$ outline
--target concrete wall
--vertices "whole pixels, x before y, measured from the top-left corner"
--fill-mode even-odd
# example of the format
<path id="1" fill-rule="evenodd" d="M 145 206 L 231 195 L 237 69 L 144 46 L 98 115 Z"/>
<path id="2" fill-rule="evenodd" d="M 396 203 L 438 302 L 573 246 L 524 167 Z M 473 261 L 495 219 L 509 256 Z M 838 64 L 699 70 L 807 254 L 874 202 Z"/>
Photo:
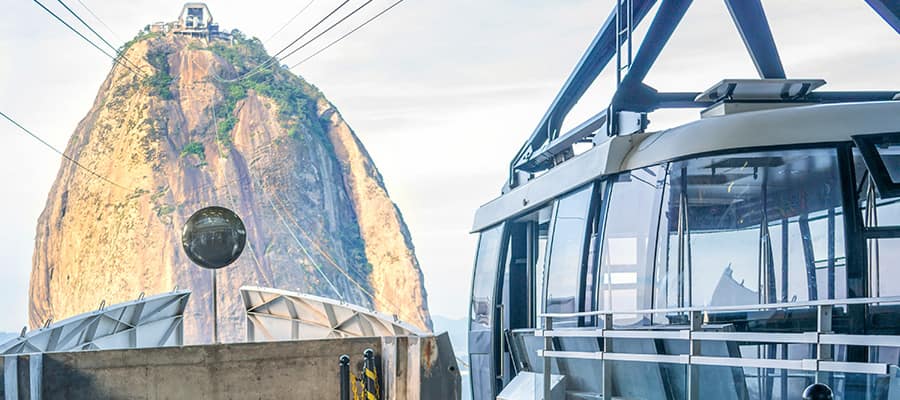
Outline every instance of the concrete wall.
<path id="1" fill-rule="evenodd" d="M 456 359 L 447 332 L 436 336 L 410 337 L 383 337 L 381 356 L 384 360 L 381 374 L 392 379 L 385 379 L 384 392 L 390 400 L 415 400 L 419 399 L 438 400 L 461 400 L 461 378 Z"/>
<path id="2" fill-rule="evenodd" d="M 341 354 L 350 354 L 355 370 L 362 361 L 362 353 L 368 347 L 380 354 L 381 338 L 354 338 L 352 339 L 210 345 L 147 349 L 95 351 L 43 354 L 40 369 L 41 399 L 199 399 L 339 399 L 338 359 Z M 22 377 L 24 372 L 19 367 L 20 389 L 36 377 Z M 37 398 L 33 395 L 26 397 L 20 392 L 18 398 Z M 9 385 L 4 385 L 5 392 L 9 392 Z"/>
<path id="3" fill-rule="evenodd" d="M 27 400 L 44 399 L 150 399 L 282 399 L 339 400 L 339 356 L 347 353 L 351 358 L 351 371 L 358 375 L 363 361 L 362 352 L 369 347 L 375 350 L 384 400 L 460 400 L 460 375 L 447 334 L 426 337 L 377 337 L 207 345 L 178 347 L 88 351 L 8 356 L 4 357 L 4 374 L 0 394 L 5 399 Z"/>

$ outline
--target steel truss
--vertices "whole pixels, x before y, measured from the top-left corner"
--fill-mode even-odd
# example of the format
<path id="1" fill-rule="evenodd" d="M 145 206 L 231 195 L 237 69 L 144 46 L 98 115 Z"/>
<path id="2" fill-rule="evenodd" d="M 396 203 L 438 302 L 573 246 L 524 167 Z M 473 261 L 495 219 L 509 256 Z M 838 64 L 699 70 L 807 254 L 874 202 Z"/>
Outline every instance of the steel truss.
<path id="1" fill-rule="evenodd" d="M 247 321 L 247 341 L 252 342 L 280 340 L 299 340 L 352 337 L 392 336 L 422 336 L 422 331 L 393 317 L 357 306 L 321 297 L 300 293 L 260 287 L 242 287 L 240 291 L 244 303 Z"/>
<path id="2" fill-rule="evenodd" d="M 183 345 L 183 313 L 191 292 L 186 290 L 177 291 L 149 297 L 141 296 L 136 300 L 107 307 L 102 306 L 98 310 L 78 315 L 31 331 L 0 345 L 0 354 L 6 355 L 50 352 L 176 346 Z"/>
<path id="3" fill-rule="evenodd" d="M 641 130 L 646 126 L 646 113 L 665 108 L 706 108 L 714 103 L 706 99 L 698 99 L 700 92 L 661 93 L 642 82 L 691 4 L 692 0 L 662 0 L 638 49 L 636 55 L 632 56 L 631 31 L 641 23 L 657 0 L 617 0 L 617 4 L 604 23 L 531 135 L 516 154 L 510 164 L 508 181 L 504 192 L 529 179 L 529 174 L 553 165 L 572 143 L 589 140 L 599 129 L 585 129 L 581 126 L 565 134 L 559 132 L 565 117 L 611 60 L 616 57 L 618 86 L 607 108 L 591 120 L 606 128 L 606 134 L 611 136 Z M 760 0 L 725 0 L 726 5 L 761 79 L 785 79 L 786 75 L 766 16 Z M 810 92 L 799 98 L 784 99 L 791 101 L 827 103 L 833 102 L 893 100 L 898 93 L 894 91 L 854 91 L 848 92 Z M 896 31 L 900 34 L 900 0 L 865 0 L 868 5 Z M 628 53 L 622 55 L 624 44 Z"/>

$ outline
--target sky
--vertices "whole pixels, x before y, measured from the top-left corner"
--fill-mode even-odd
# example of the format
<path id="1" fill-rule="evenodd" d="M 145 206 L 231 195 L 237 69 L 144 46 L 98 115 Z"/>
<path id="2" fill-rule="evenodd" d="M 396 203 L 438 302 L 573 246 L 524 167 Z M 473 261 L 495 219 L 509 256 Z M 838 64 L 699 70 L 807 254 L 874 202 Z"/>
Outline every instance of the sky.
<path id="1" fill-rule="evenodd" d="M 319 87 L 338 108 L 369 151 L 408 224 L 423 271 L 432 314 L 455 318 L 466 316 L 476 237 L 469 232 L 476 207 L 499 195 L 508 162 L 529 135 L 612 8 L 615 0 L 406 0 L 387 14 L 292 71 Z M 111 65 L 110 60 L 62 26 L 31 0 L 9 0 L 0 18 L 0 109 L 57 147 L 63 149 L 79 120 L 84 117 Z M 764 0 L 788 77 L 825 79 L 829 90 L 900 89 L 900 37 L 860 0 Z M 59 157 L 7 123 L 0 120 L 0 170 L 5 181 L 0 198 L 0 220 L 7 221 L 0 237 L 0 300 L 7 312 L 0 314 L 0 331 L 18 331 L 26 323 L 27 293 L 36 222 L 61 161 Z M 723 78 L 757 78 L 755 70 L 721 0 L 697 0 L 645 81 L 654 88 L 672 91 L 702 91 Z M 206 3 L 224 30 L 235 28 L 262 39 L 271 54 L 283 47 L 338 4 L 338 0 L 317 0 L 276 37 L 268 39 L 308 1 L 240 0 L 211 0 Z M 173 0 L 64 0 L 117 46 L 150 22 L 175 20 L 184 2 Z M 562 125 L 570 128 L 607 105 L 614 85 L 613 74 L 604 72 Z M 391 4 L 394 0 L 375 0 L 344 25 L 282 63 L 292 65 Z M 697 118 L 696 111 L 655 113 L 651 118 L 651 130 Z M 79 3 L 85 4 L 112 29 L 104 29 Z M 66 13 L 56 0 L 41 0 L 50 9 Z"/>

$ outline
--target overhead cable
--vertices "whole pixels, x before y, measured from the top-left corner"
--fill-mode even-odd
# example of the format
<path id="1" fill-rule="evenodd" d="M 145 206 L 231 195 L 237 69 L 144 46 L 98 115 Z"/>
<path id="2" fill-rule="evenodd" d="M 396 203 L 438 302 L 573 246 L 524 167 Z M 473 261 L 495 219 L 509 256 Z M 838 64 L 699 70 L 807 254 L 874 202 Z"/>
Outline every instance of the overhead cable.
<path id="1" fill-rule="evenodd" d="M 387 12 L 404 1 L 405 0 L 399 0 L 394 3 L 388 7 L 372 17 L 367 20 L 352 30 L 344 34 L 309 56 L 290 66 L 289 69 L 292 69 L 302 64 L 331 47 L 350 35 L 359 30 L 371 22 Z"/>
<path id="2" fill-rule="evenodd" d="M 112 60 L 116 64 L 121 66 L 138 75 L 144 75 L 142 72 L 136 71 L 129 66 L 121 62 L 117 58 L 112 56 L 105 51 L 99 46 L 85 36 L 45 6 L 38 0 L 32 0 L 48 13 L 52 15 L 55 19 L 64 25 L 69 29 L 75 33 L 81 38 Z"/>
<path id="3" fill-rule="evenodd" d="M 114 52 L 119 59 L 123 59 L 131 66 L 140 71 L 140 67 L 133 63 L 128 58 L 124 57 L 123 53 L 110 43 L 100 34 L 95 30 L 74 11 L 64 2 L 61 0 L 56 1 L 61 5 L 83 25 L 89 30 L 96 36 Z"/>
<path id="4" fill-rule="evenodd" d="M 236 82 L 257 74 L 264 68 L 272 64 L 272 62 L 279 62 L 278 56 L 287 50 L 328 19 L 351 0 L 344 0 L 344 1 L 310 28 L 272 56 L 266 61 L 262 63 L 248 72 L 236 78 L 228 79 L 216 78 L 219 80 L 225 82 Z"/>
<path id="5" fill-rule="evenodd" d="M 266 42 L 270 41 L 280 33 L 288 26 L 308 8 L 315 0 L 311 0 L 305 4 L 299 11 L 284 24 L 269 37 Z"/>
<path id="6" fill-rule="evenodd" d="M 77 167 L 82 169 L 105 182 L 125 190 L 130 191 L 131 189 L 114 182 L 102 175 L 80 163 L 76 160 L 63 152 L 17 122 L 6 114 L 0 111 L 0 115 L 17 127 L 42 144 L 72 163 Z"/>
<path id="7" fill-rule="evenodd" d="M 125 41 L 110 27 L 81 0 L 76 0 L 82 7 L 112 34 L 115 38 L 121 42 Z"/>
<path id="8" fill-rule="evenodd" d="M 294 54 L 307 46 L 352 16 L 363 8 L 375 0 L 368 0 L 355 9 L 347 15 L 342 18 L 306 42 L 299 47 L 289 52 L 280 58 L 279 62 Z"/>

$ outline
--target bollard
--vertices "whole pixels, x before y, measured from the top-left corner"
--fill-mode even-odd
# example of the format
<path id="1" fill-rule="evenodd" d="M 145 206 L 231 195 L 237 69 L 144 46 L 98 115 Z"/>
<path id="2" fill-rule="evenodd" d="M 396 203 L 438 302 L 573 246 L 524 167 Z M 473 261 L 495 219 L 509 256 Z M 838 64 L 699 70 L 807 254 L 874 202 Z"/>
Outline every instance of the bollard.
<path id="1" fill-rule="evenodd" d="M 346 354 L 340 356 L 339 362 L 340 370 L 339 368 L 340 391 L 340 400 L 351 400 L 350 393 L 350 357 Z"/>
<path id="2" fill-rule="evenodd" d="M 834 398 L 832 390 L 826 385 L 822 383 L 816 383 L 807 387 L 804 391 L 802 397 L 803 400 L 833 400 Z"/>
<path id="3" fill-rule="evenodd" d="M 378 380 L 377 373 L 377 368 L 375 363 L 374 350 L 369 348 L 365 350 L 363 354 L 364 358 L 364 389 L 365 397 L 364 395 L 365 400 L 380 400 L 380 395 L 377 380 Z"/>

